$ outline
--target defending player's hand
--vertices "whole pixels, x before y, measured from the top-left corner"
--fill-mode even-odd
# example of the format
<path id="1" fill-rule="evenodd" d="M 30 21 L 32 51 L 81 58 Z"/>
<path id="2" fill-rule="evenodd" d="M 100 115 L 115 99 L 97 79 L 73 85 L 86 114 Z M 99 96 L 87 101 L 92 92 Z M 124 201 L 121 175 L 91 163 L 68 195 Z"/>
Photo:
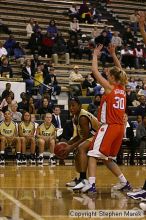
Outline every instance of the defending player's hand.
<path id="1" fill-rule="evenodd" d="M 139 11 L 137 17 L 138 21 L 140 25 L 145 25 L 146 16 L 145 12 L 141 11 Z"/>
<path id="2" fill-rule="evenodd" d="M 110 43 L 107 49 L 108 49 L 108 51 L 112 57 L 113 55 L 113 54 L 117 53 L 115 52 L 116 48 L 116 46 L 115 45 Z"/>
<path id="3" fill-rule="evenodd" d="M 94 49 L 93 56 L 95 56 L 99 57 L 101 53 L 102 47 L 103 49 L 103 44 L 100 44 Z"/>

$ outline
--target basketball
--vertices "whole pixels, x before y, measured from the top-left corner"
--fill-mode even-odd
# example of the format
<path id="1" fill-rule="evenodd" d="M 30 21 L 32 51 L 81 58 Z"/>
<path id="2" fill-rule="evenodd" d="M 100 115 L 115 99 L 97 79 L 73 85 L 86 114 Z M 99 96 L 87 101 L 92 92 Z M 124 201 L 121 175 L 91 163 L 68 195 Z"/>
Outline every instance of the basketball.
<path id="1" fill-rule="evenodd" d="M 54 150 L 55 155 L 60 159 L 65 159 L 68 155 L 65 156 L 65 158 L 62 154 L 62 151 L 69 145 L 65 142 L 59 142 L 61 143 L 57 143 Z"/>

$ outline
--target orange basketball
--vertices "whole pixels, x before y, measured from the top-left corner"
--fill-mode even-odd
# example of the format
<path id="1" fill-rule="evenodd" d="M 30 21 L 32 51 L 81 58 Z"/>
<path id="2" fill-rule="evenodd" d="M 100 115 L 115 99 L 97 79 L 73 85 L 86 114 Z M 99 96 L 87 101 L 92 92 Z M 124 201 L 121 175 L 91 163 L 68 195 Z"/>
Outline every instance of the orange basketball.
<path id="1" fill-rule="evenodd" d="M 63 156 L 62 154 L 63 150 L 69 145 L 65 142 L 59 142 L 61 143 L 57 143 L 54 150 L 55 155 L 60 159 L 64 159 L 69 155 Z"/>

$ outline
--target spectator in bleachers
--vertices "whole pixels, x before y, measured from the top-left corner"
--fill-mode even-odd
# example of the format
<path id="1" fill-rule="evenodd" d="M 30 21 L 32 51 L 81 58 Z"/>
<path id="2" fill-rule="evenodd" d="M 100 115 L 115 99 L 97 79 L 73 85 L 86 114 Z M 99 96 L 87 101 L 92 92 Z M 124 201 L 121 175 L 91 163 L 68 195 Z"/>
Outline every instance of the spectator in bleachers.
<path id="1" fill-rule="evenodd" d="M 83 55 L 83 54 L 87 54 L 88 56 L 88 60 L 91 60 L 92 56 L 92 50 L 91 50 L 89 41 L 86 35 L 84 33 L 81 38 L 78 40 L 79 50 L 79 58 L 82 59 Z"/>
<path id="2" fill-rule="evenodd" d="M 49 113 L 53 113 L 53 106 L 50 101 L 49 98 L 43 98 L 42 100 L 42 104 L 39 108 L 38 107 L 37 114 L 44 114 Z"/>
<path id="3" fill-rule="evenodd" d="M 22 114 L 23 111 L 29 111 L 29 104 L 27 98 L 27 96 L 25 92 L 22 92 L 20 95 L 20 99 L 21 97 L 22 101 L 18 103 L 18 112 L 19 110 Z"/>
<path id="4" fill-rule="evenodd" d="M 103 44 L 105 48 L 106 47 L 109 45 L 110 41 L 109 36 L 108 38 L 107 31 L 105 30 L 103 30 L 99 36 L 95 38 L 95 43 L 98 44 Z"/>
<path id="5" fill-rule="evenodd" d="M 93 115 L 97 117 L 99 106 L 100 108 L 101 95 L 95 95 L 94 99 L 93 99 L 92 103 L 89 103 L 88 110 L 89 112 L 93 114 Z"/>
<path id="6" fill-rule="evenodd" d="M 67 45 L 70 57 L 71 59 L 73 57 L 75 60 L 79 55 L 79 47 L 77 37 L 73 35 L 72 34 L 69 38 L 68 43 L 67 41 Z"/>
<path id="7" fill-rule="evenodd" d="M 26 27 L 27 37 L 31 37 L 32 33 L 34 33 L 33 29 L 34 25 L 34 21 L 32 17 L 29 21 L 29 22 Z"/>
<path id="8" fill-rule="evenodd" d="M 146 152 L 146 110 L 145 113 L 142 118 L 143 118 L 142 121 L 143 122 L 139 124 L 136 130 L 136 136 L 139 142 L 140 157 L 139 162 L 140 165 L 143 165 L 143 154 L 145 150 Z"/>
<path id="9" fill-rule="evenodd" d="M 137 96 L 135 92 L 131 90 L 131 86 L 129 85 L 127 85 L 126 88 L 126 97 L 127 103 L 126 101 L 126 106 L 130 106 L 134 105 L 132 104 L 134 100 L 137 100 Z"/>
<path id="10" fill-rule="evenodd" d="M 144 56 L 144 52 L 141 44 L 137 44 L 134 49 L 133 52 L 135 59 L 135 68 L 137 69 L 142 68 L 143 65 L 146 66 L 146 58 Z"/>
<path id="11" fill-rule="evenodd" d="M 41 61 L 40 62 L 40 58 L 38 54 L 39 53 L 35 53 L 33 56 L 33 59 L 31 61 L 31 65 L 32 69 L 37 69 L 38 65 L 40 65 Z"/>
<path id="12" fill-rule="evenodd" d="M 101 21 L 102 15 L 98 9 L 97 10 L 97 6 L 95 2 L 94 5 L 93 3 L 90 10 L 91 14 L 91 19 L 92 21 L 97 23 Z"/>
<path id="13" fill-rule="evenodd" d="M 39 88 L 39 93 L 42 94 L 43 92 L 43 87 L 42 83 L 44 82 L 43 72 L 41 67 L 41 63 L 37 68 L 35 73 L 34 76 L 34 86 Z"/>
<path id="14" fill-rule="evenodd" d="M 103 30 L 104 31 L 108 32 L 107 33 L 107 37 L 111 43 L 112 35 L 111 27 L 107 26 L 105 26 Z"/>
<path id="15" fill-rule="evenodd" d="M 97 89 L 95 89 L 97 85 L 95 80 L 94 79 L 91 75 L 92 74 L 88 74 L 85 78 L 82 84 L 82 88 L 85 89 L 87 89 L 87 91 L 86 95 L 89 96 L 95 95 L 95 90 Z"/>
<path id="16" fill-rule="evenodd" d="M 36 112 L 35 108 L 34 101 L 33 97 L 29 97 L 28 101 L 29 107 L 29 111 L 27 111 L 31 114 L 35 114 Z"/>
<path id="17" fill-rule="evenodd" d="M 108 79 L 109 72 L 109 68 L 106 64 L 103 68 L 102 72 L 101 73 L 102 76 L 106 79 Z"/>
<path id="18" fill-rule="evenodd" d="M 60 31 L 57 35 L 56 40 L 55 38 L 55 43 L 52 49 L 53 56 L 53 60 L 55 64 L 58 64 L 58 56 L 63 56 L 61 55 L 65 56 L 65 61 L 66 65 L 69 65 L 70 61 L 69 53 L 68 52 L 67 45 L 61 32 Z"/>
<path id="19" fill-rule="evenodd" d="M 146 99 L 144 95 L 141 95 L 139 101 L 140 101 L 140 105 L 136 107 L 136 115 L 141 115 L 143 117 L 145 115 L 146 111 Z"/>
<path id="20" fill-rule="evenodd" d="M 4 46 L 7 51 L 9 56 L 13 56 L 14 54 L 14 49 L 16 42 L 15 38 L 14 37 L 12 34 L 10 34 L 8 39 L 5 41 Z"/>
<path id="21" fill-rule="evenodd" d="M 76 20 L 78 19 L 74 17 L 70 23 L 70 31 L 69 29 L 70 35 L 75 35 L 76 36 L 81 33 L 81 32 L 78 20 Z"/>
<path id="22" fill-rule="evenodd" d="M 2 108 L 2 111 L 5 112 L 7 110 L 11 112 L 12 103 L 13 104 L 17 103 L 16 102 L 15 99 L 14 101 L 11 95 L 7 96 L 5 99 L 7 104 Z"/>
<path id="23" fill-rule="evenodd" d="M 133 32 L 131 31 L 130 27 L 127 27 L 127 28 L 124 34 L 123 35 L 122 39 L 123 39 L 124 44 L 126 44 L 132 46 L 134 45 L 134 41 L 135 41 Z"/>
<path id="24" fill-rule="evenodd" d="M 14 47 L 14 57 L 16 61 L 16 62 L 20 63 L 21 66 L 23 66 L 25 59 L 25 51 L 21 44 L 22 43 L 17 42 Z"/>
<path id="25" fill-rule="evenodd" d="M 137 82 L 134 77 L 130 77 L 128 81 L 128 85 L 130 86 L 132 91 L 136 91 Z"/>
<path id="26" fill-rule="evenodd" d="M 34 83 L 33 76 L 34 78 L 34 69 L 31 64 L 31 60 L 30 59 L 26 59 L 25 61 L 25 65 L 22 70 L 22 77 L 23 79 L 26 83 L 26 91 L 29 91 L 30 95 L 31 93 L 31 88 L 33 87 Z"/>
<path id="27" fill-rule="evenodd" d="M 93 23 L 93 20 L 92 19 L 90 10 L 85 0 L 82 1 L 84 2 L 80 5 L 79 12 L 79 18 L 81 22 L 83 22 L 91 24 Z"/>
<path id="28" fill-rule="evenodd" d="M 12 34 L 12 32 L 9 28 L 3 21 L 0 17 L 0 34 L 2 32 L 8 34 L 8 35 Z"/>
<path id="29" fill-rule="evenodd" d="M 82 76 L 80 72 L 79 74 L 79 66 L 75 65 L 73 69 L 70 74 L 69 78 L 71 82 L 83 82 L 84 80 L 83 76 Z"/>
<path id="30" fill-rule="evenodd" d="M 47 31 L 50 35 L 52 39 L 55 39 L 57 37 L 58 33 L 58 28 L 56 27 L 56 23 L 54 19 L 51 19 L 49 23 L 49 25 L 47 29 Z"/>
<path id="31" fill-rule="evenodd" d="M 11 87 L 11 83 L 6 83 L 6 87 L 4 91 L 2 93 L 2 99 L 3 99 L 10 95 Z"/>
<path id="32" fill-rule="evenodd" d="M 126 67 L 125 68 L 129 69 L 130 68 L 134 68 L 135 64 L 134 66 L 134 58 L 133 51 L 129 48 L 127 44 L 125 44 L 123 49 L 121 51 L 121 60 L 122 64 Z"/>
<path id="33" fill-rule="evenodd" d="M 49 75 L 50 73 L 51 80 L 52 94 L 54 96 L 59 95 L 61 91 L 61 88 L 58 84 L 57 78 L 55 72 L 55 68 L 51 67 L 50 70 Z"/>
<path id="34" fill-rule="evenodd" d="M 38 31 L 32 34 L 30 38 L 28 43 L 28 47 L 31 51 L 31 54 L 35 54 L 36 53 L 40 54 L 42 44 L 42 40 L 43 36 L 41 32 L 41 29 L 38 30 Z"/>
<path id="35" fill-rule="evenodd" d="M 54 157 L 54 151 L 56 140 L 56 129 L 54 125 L 52 123 L 52 114 L 48 113 L 45 114 L 44 122 L 39 126 L 38 126 L 36 134 L 37 138 L 37 140 L 39 151 L 39 155 L 37 159 L 37 163 L 41 165 L 43 165 L 43 159 L 44 161 L 43 155 L 45 148 L 46 145 L 50 150 L 50 154 L 49 163 L 53 165 L 54 164 L 55 166 L 56 162 L 56 161 Z"/>
<path id="36" fill-rule="evenodd" d="M 1 41 L 0 42 L 0 60 L 2 57 L 3 56 L 7 56 L 8 52 L 7 51 L 4 47 Z M 1 65 L 1 60 L 0 62 Z"/>
<path id="37" fill-rule="evenodd" d="M 83 76 L 82 75 L 79 71 L 79 66 L 75 65 L 73 69 L 70 74 L 69 78 L 70 82 L 69 81 L 70 85 L 71 95 L 76 96 L 82 95 L 81 94 L 81 84 L 84 80 Z"/>
<path id="38" fill-rule="evenodd" d="M 11 95 L 12 100 L 14 100 L 14 94 L 11 90 L 10 93 L 3 99 L 2 100 L 0 105 L 0 109 L 2 109 L 9 104 L 7 102 L 6 99 L 9 95 L 10 97 Z"/>
<path id="39" fill-rule="evenodd" d="M 78 9 L 76 4 L 72 4 L 68 11 L 68 16 L 69 14 L 70 18 L 74 18 L 74 17 L 78 19 L 79 13 Z"/>
<path id="40" fill-rule="evenodd" d="M 120 36 L 119 38 L 119 34 L 116 30 L 113 34 L 112 38 L 111 39 L 111 43 L 115 45 L 118 51 L 119 49 L 120 51 L 122 44 L 122 40 Z"/>
<path id="41" fill-rule="evenodd" d="M 101 31 L 99 30 L 97 26 L 94 26 L 91 32 L 91 43 L 95 43 L 95 38 L 96 38 L 100 35 Z"/>
<path id="42" fill-rule="evenodd" d="M 37 20 L 34 20 L 33 29 L 34 32 L 38 32 L 41 28 Z"/>
<path id="43" fill-rule="evenodd" d="M 130 23 L 131 29 L 135 32 L 133 33 L 137 34 L 138 28 L 138 22 L 137 17 L 139 9 L 138 11 L 137 9 L 133 11 L 135 12 L 131 14 L 130 17 Z"/>
<path id="44" fill-rule="evenodd" d="M 17 121 L 21 121 L 22 114 L 20 113 L 22 112 L 17 111 L 18 106 L 19 105 L 15 102 L 11 104 L 11 110 L 12 116 L 12 120 Z"/>
<path id="45" fill-rule="evenodd" d="M 146 98 L 146 83 L 145 85 L 144 83 L 143 88 L 140 89 L 138 93 L 140 95 L 144 95 Z"/>
<path id="46" fill-rule="evenodd" d="M 12 78 L 13 78 L 13 73 L 11 65 L 10 65 L 7 57 L 2 57 L 1 59 L 0 74 L 1 77 Z"/>
<path id="47" fill-rule="evenodd" d="M 59 106 L 54 106 L 53 110 L 52 119 L 52 123 L 54 124 L 55 128 L 60 129 L 61 129 L 63 124 L 62 125 L 61 114 L 61 110 Z"/>
<path id="48" fill-rule="evenodd" d="M 49 32 L 47 32 L 43 37 L 42 42 L 41 55 L 43 56 L 47 55 L 49 57 L 53 56 L 52 55 L 52 49 L 54 45 L 55 42 L 54 39 L 53 40 Z"/>

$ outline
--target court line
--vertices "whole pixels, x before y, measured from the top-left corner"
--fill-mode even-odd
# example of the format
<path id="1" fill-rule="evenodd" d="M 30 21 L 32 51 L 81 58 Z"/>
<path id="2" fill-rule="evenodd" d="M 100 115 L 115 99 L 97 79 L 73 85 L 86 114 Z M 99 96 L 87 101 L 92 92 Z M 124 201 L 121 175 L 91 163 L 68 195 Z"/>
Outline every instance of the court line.
<path id="1" fill-rule="evenodd" d="M 4 196 L 9 200 L 25 211 L 25 212 L 34 218 L 38 220 L 44 220 L 44 218 L 43 218 L 32 210 L 25 205 L 24 205 L 18 200 L 13 197 L 4 191 L 5 190 L 0 189 L 0 193 Z"/>

